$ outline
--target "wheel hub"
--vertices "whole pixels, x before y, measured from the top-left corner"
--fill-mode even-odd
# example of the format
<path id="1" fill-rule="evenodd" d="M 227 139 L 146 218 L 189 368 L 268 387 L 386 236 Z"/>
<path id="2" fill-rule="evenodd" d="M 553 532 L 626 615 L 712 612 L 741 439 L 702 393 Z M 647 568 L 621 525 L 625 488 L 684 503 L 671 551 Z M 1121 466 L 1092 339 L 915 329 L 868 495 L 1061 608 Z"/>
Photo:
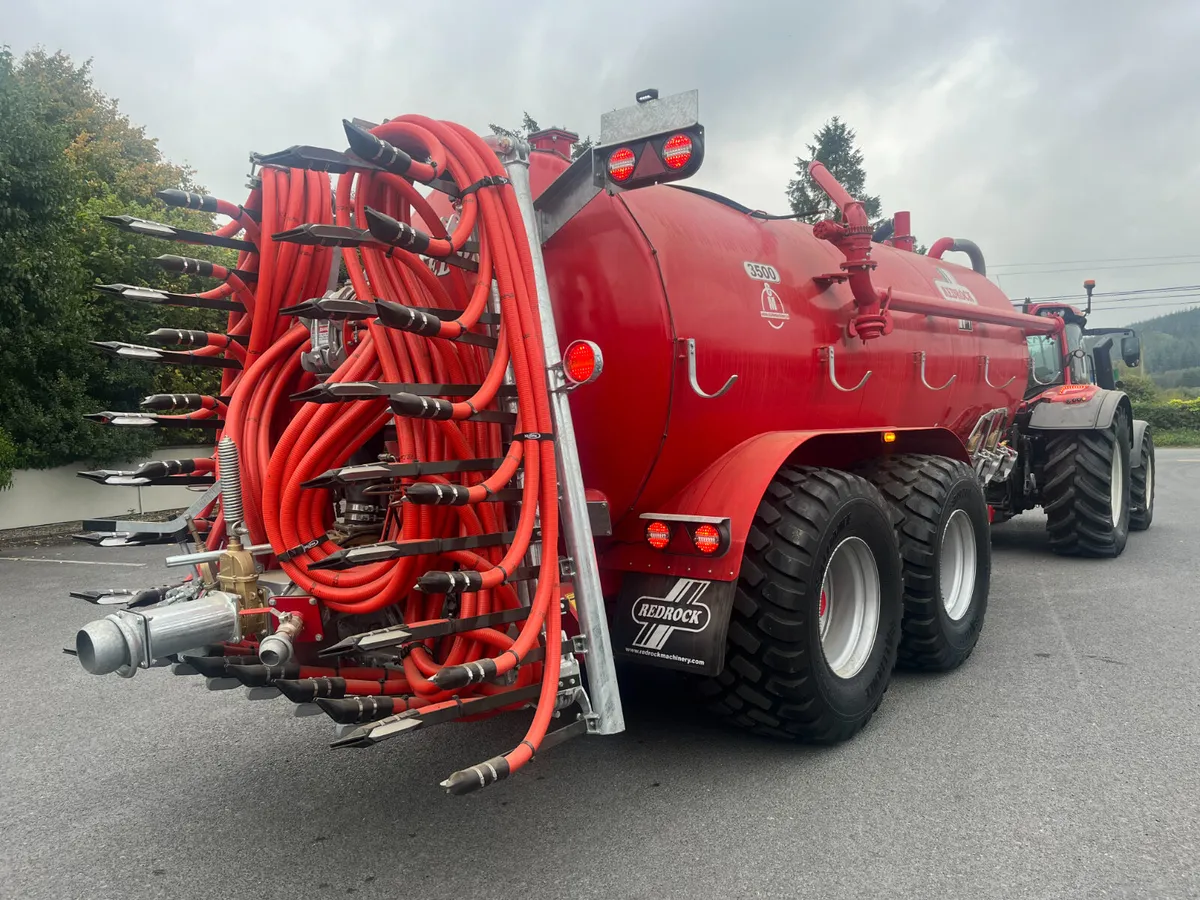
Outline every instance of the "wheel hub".
<path id="1" fill-rule="evenodd" d="M 849 537 L 838 544 L 830 558 L 824 574 L 818 608 L 819 627 L 822 650 L 829 667 L 838 678 L 848 679 L 854 677 L 864 668 L 874 646 L 880 616 L 881 592 L 878 568 L 871 550 L 861 538 Z"/>
<path id="2" fill-rule="evenodd" d="M 975 588 L 976 576 L 977 549 L 974 529 L 969 516 L 963 509 L 957 509 L 950 515 L 943 533 L 940 554 L 939 583 L 942 602 L 948 616 L 955 621 L 961 620 L 971 605 Z"/>
<path id="3" fill-rule="evenodd" d="M 1144 463 L 1146 474 L 1144 491 L 1145 491 L 1143 512 L 1148 512 L 1153 499 L 1154 477 L 1154 462 L 1152 456 L 1147 456 Z"/>
<path id="4" fill-rule="evenodd" d="M 1117 527 L 1123 512 L 1124 504 L 1124 494 L 1122 489 L 1124 481 L 1124 463 L 1118 446 L 1114 445 L 1111 471 L 1110 494 L 1110 504 L 1113 527 Z"/>

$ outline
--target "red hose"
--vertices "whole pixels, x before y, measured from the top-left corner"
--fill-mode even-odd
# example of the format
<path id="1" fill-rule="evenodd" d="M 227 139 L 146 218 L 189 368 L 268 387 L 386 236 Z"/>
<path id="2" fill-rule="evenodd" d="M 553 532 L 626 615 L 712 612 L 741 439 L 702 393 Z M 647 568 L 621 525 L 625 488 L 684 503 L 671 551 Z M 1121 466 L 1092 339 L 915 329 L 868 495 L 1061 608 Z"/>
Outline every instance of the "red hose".
<path id="1" fill-rule="evenodd" d="M 241 233 L 256 249 L 239 253 L 237 269 L 258 276 L 252 281 L 218 265 L 212 273 L 224 283 L 200 296 L 237 298 L 245 310 L 230 313 L 226 329 L 246 344 L 213 335 L 203 353 L 232 356 L 244 366 L 222 374 L 224 431 L 239 448 L 245 526 L 253 543 L 270 542 L 279 569 L 322 607 L 327 626 L 344 636 L 377 627 L 379 612 L 413 625 L 443 620 L 452 594 L 457 596 L 453 617 L 479 616 L 517 607 L 520 601 L 510 579 L 527 558 L 537 525 L 544 552 L 527 618 L 515 625 L 490 627 L 412 643 L 401 653 L 403 674 L 389 669 L 386 689 L 374 675 L 347 680 L 347 694 L 394 694 L 411 709 L 438 710 L 468 697 L 490 695 L 505 689 L 487 681 L 517 668 L 516 686 L 542 684 L 536 711 L 524 740 L 503 757 L 510 772 L 527 763 L 544 738 L 558 695 L 561 623 L 558 557 L 558 490 L 553 432 L 531 252 L 514 192 L 494 151 L 467 128 L 419 116 L 400 116 L 371 131 L 412 158 L 404 174 L 362 167 L 340 175 L 332 193 L 327 175 L 266 166 L 245 207 L 206 198 L 232 220 L 216 232 L 226 237 Z M 350 286 L 358 299 L 447 312 L 416 330 L 389 328 L 380 320 L 334 325 L 345 338 L 345 358 L 332 374 L 316 376 L 327 383 L 367 381 L 407 384 L 464 383 L 478 386 L 467 400 L 431 401 L 437 418 L 414 417 L 399 390 L 391 407 L 385 396 L 334 403 L 294 403 L 288 397 L 315 380 L 300 362 L 310 343 L 309 324 L 280 315 L 280 310 L 325 293 L 334 251 L 275 240 L 275 235 L 305 223 L 361 226 L 377 214 L 424 234 L 423 255 L 373 242 L 340 250 Z M 400 543 L 513 532 L 507 544 L 402 557 L 338 571 L 315 566 L 344 548 L 334 526 L 333 493 L 303 484 L 348 462 L 378 438 L 385 424 L 395 433 L 385 441 L 396 464 L 500 457 L 495 471 L 398 478 L 391 484 L 386 516 L 375 541 Z M 433 183 L 450 178 L 461 188 L 481 184 L 458 200 L 458 220 L 449 233 L 414 182 Z M 516 395 L 515 439 L 504 447 L 501 426 L 475 418 L 497 408 L 500 389 L 510 368 Z M 477 327 L 495 285 L 500 302 L 495 352 L 456 340 Z M 462 253 L 470 240 L 477 243 L 478 267 L 471 276 L 452 266 L 446 277 L 436 277 L 426 261 Z M 522 504 L 514 527 L 496 494 L 511 487 L 520 473 Z M 224 545 L 224 514 L 210 511 L 209 549 Z M 429 505 L 447 488 L 461 495 L 455 506 Z M 527 658 L 544 647 L 537 662 Z"/>

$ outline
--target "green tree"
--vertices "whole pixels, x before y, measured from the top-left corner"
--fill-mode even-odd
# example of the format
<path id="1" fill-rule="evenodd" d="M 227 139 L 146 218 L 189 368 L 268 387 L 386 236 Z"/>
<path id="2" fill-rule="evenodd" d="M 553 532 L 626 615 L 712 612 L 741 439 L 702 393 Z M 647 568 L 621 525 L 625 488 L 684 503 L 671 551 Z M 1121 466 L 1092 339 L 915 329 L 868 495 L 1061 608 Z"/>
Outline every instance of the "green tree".
<path id="1" fill-rule="evenodd" d="M 0 490 L 9 488 L 12 484 L 12 472 L 16 465 L 16 451 L 7 432 L 0 428 Z"/>
<path id="2" fill-rule="evenodd" d="M 1133 369 L 1129 369 L 1122 364 L 1118 366 L 1120 373 L 1120 380 L 1123 385 L 1123 389 L 1133 402 L 1155 402 L 1161 400 L 1162 392 L 1152 379 L 1143 372 Z"/>
<path id="3" fill-rule="evenodd" d="M 494 135 L 527 140 L 529 136 L 542 130 L 537 121 L 526 111 L 523 115 L 522 126 L 515 128 L 508 128 L 494 124 L 488 124 Z M 589 136 L 573 144 L 571 158 L 577 159 L 591 148 L 594 143 Z M 555 129 L 560 126 L 550 126 Z"/>
<path id="4" fill-rule="evenodd" d="M 213 386 L 212 373 L 178 372 L 107 358 L 87 344 L 91 339 L 141 342 L 145 333 L 158 326 L 220 328 L 220 319 L 208 313 L 143 306 L 96 294 L 91 285 L 112 282 L 145 283 L 188 292 L 199 285 L 190 279 L 169 279 L 147 259 L 165 253 L 220 258 L 220 254 L 124 234 L 101 222 L 100 215 L 125 213 L 206 231 L 215 224 L 210 216 L 165 208 L 153 198 L 153 191 L 170 186 L 196 190 L 191 173 L 164 161 L 156 144 L 91 83 L 90 64 L 76 65 L 66 55 L 35 50 L 18 59 L 6 48 L 0 50 L 0 386 L 0 425 L 10 434 L 17 467 L 51 466 L 84 459 L 102 462 L 147 451 L 158 437 L 148 431 L 100 427 L 84 420 L 82 415 L 104 409 L 135 409 L 143 396 L 157 389 L 209 389 Z"/>
<path id="5" fill-rule="evenodd" d="M 793 212 L 800 220 L 811 224 L 829 218 L 841 221 L 840 211 L 808 173 L 808 165 L 814 159 L 820 161 L 851 195 L 862 203 L 869 220 L 875 222 L 881 215 L 881 202 L 879 197 L 865 194 L 864 156 L 856 145 L 856 133 L 836 115 L 814 134 L 815 143 L 807 145 L 808 158 L 797 158 L 796 167 L 797 177 L 787 185 L 787 196 Z"/>

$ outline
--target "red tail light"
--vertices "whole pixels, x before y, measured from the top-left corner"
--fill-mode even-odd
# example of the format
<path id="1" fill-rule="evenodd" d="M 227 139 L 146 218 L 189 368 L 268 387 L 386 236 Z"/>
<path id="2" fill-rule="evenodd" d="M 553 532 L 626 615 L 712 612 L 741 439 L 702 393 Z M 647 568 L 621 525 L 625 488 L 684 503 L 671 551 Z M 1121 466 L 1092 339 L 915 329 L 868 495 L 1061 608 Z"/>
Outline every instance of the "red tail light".
<path id="1" fill-rule="evenodd" d="M 652 521 L 647 525 L 646 532 L 646 540 L 654 549 L 661 550 L 666 548 L 670 542 L 671 535 L 669 526 L 666 523 L 658 521 Z"/>
<path id="2" fill-rule="evenodd" d="M 563 355 L 563 371 L 568 380 L 575 385 L 583 385 L 595 380 L 601 373 L 603 366 L 603 356 L 598 346 L 593 342 L 582 340 L 577 340 L 568 345 Z"/>
<path id="3" fill-rule="evenodd" d="M 664 164 L 670 169 L 681 169 L 687 166 L 691 160 L 693 152 L 693 142 L 690 136 L 683 134 L 676 134 L 664 142 L 661 156 Z"/>
<path id="4" fill-rule="evenodd" d="M 610 177 L 617 182 L 625 182 L 631 177 L 634 171 L 636 161 L 634 152 L 630 148 L 622 147 L 613 152 L 610 156 L 608 162 L 608 169 Z"/>
<path id="5" fill-rule="evenodd" d="M 706 555 L 711 555 L 719 549 L 721 544 L 721 535 L 718 529 L 710 524 L 700 524 L 693 533 L 693 543 L 700 552 Z"/>
<path id="6" fill-rule="evenodd" d="M 639 517 L 645 524 L 645 537 L 648 544 L 655 549 L 679 556 L 703 556 L 711 559 L 724 556 L 730 550 L 731 534 L 729 518 L 697 515 L 666 513 L 644 513 Z"/>

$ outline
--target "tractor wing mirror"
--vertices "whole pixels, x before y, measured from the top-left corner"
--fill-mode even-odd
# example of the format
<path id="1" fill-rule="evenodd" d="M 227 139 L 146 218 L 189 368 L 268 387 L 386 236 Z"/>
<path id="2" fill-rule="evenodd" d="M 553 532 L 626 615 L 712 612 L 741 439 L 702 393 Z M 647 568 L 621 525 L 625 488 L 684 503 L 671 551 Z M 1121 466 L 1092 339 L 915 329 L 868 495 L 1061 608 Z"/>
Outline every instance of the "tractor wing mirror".
<path id="1" fill-rule="evenodd" d="M 1140 337 L 1134 333 L 1121 338 L 1121 350 L 1122 358 L 1125 364 L 1130 367 L 1135 367 L 1139 366 L 1141 357 L 1141 348 Z"/>

